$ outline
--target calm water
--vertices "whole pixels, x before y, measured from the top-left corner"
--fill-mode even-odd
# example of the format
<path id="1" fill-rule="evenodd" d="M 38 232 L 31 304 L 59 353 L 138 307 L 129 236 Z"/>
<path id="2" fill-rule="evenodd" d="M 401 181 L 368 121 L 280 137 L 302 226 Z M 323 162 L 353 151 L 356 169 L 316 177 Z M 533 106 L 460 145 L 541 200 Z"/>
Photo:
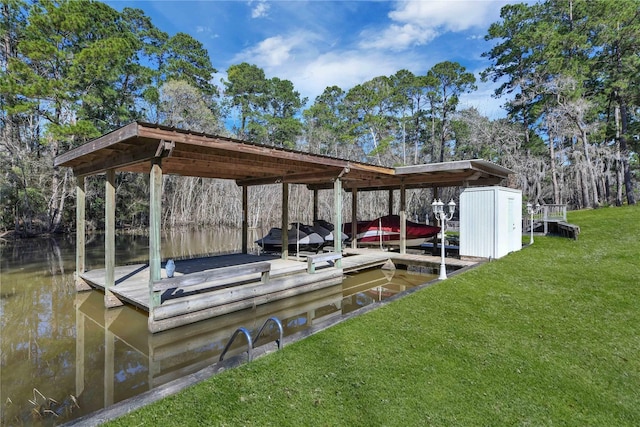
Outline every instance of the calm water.
<path id="1" fill-rule="evenodd" d="M 147 314 L 128 307 L 104 310 L 102 294 L 96 291 L 76 293 L 73 278 L 75 263 L 75 243 L 72 236 L 0 242 L 1 263 L 0 268 L 0 425 L 56 425 L 102 408 L 203 368 L 217 361 L 229 338 L 238 327 L 244 326 L 254 334 L 268 317 L 277 316 L 282 322 L 287 336 L 323 320 L 342 315 L 428 281 L 436 276 L 413 274 L 398 269 L 394 272 L 374 270 L 345 277 L 344 284 L 158 334 L 147 333 Z M 240 231 L 224 232 L 178 232 L 163 236 L 162 257 L 184 258 L 239 251 L 241 240 Z M 148 262 L 148 236 L 118 235 L 117 240 L 116 264 Z M 102 268 L 104 264 L 103 237 L 96 234 L 86 244 L 87 269 Z M 246 350 L 244 339 L 238 339 L 238 346 L 228 354 L 238 354 Z M 265 343 L 276 337 L 275 330 L 267 331 Z M 261 236 L 250 236 L 251 242 Z"/>

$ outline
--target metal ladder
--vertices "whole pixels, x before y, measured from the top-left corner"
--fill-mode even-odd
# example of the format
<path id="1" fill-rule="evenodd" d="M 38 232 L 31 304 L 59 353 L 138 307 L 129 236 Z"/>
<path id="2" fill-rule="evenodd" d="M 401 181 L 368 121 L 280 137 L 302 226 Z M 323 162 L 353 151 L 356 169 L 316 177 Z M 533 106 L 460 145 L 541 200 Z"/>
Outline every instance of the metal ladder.
<path id="1" fill-rule="evenodd" d="M 279 350 L 281 350 L 283 338 L 283 327 L 281 321 L 276 317 L 271 317 L 266 320 L 253 339 L 252 338 L 250 333 L 245 327 L 240 327 L 235 331 L 225 347 L 219 358 L 219 361 L 223 361 L 224 356 L 231 346 L 237 336 L 241 333 L 245 336 L 247 342 L 248 362 L 252 361 L 252 351 L 255 347 L 255 344 L 269 322 L 275 323 L 279 330 L 279 337 L 276 341 Z"/>

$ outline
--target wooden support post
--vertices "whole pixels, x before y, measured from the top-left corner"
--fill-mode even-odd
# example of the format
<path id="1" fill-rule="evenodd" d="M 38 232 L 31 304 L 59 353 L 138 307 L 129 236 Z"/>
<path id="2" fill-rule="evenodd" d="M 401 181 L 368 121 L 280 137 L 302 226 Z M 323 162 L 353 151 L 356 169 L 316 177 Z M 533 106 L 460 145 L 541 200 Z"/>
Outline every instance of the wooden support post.
<path id="1" fill-rule="evenodd" d="M 115 342 L 116 336 L 109 328 L 119 313 L 110 310 L 105 312 L 104 327 L 104 352 L 104 402 L 105 408 L 114 404 L 115 372 Z"/>
<path id="2" fill-rule="evenodd" d="M 150 298 L 149 315 L 149 321 L 153 321 L 153 308 L 160 304 L 160 295 L 153 292 L 153 282 L 161 279 L 161 216 L 162 176 L 161 158 L 155 158 L 151 160 L 150 181 L 150 210 L 149 233 L 149 294 Z"/>
<path id="3" fill-rule="evenodd" d="M 86 230 L 86 221 L 85 217 L 86 207 L 86 197 L 85 176 L 78 176 L 76 184 L 76 260 L 75 283 L 77 291 L 89 290 L 92 288 L 80 277 L 85 271 L 85 258 Z"/>
<path id="4" fill-rule="evenodd" d="M 342 241 L 340 233 L 342 229 L 342 183 L 340 178 L 336 178 L 334 182 L 334 252 L 342 255 Z M 342 262 L 341 258 L 336 261 L 335 266 L 338 268 L 342 268 Z"/>
<path id="5" fill-rule="evenodd" d="M 393 201 L 394 197 L 393 192 L 395 190 L 391 189 L 389 190 L 388 191 L 388 213 L 389 215 L 393 215 Z"/>
<path id="6" fill-rule="evenodd" d="M 109 308 L 122 305 L 122 302 L 112 293 L 110 289 L 115 286 L 115 169 L 110 169 L 106 171 L 105 206 L 105 293 L 104 297 L 105 307 Z"/>
<path id="7" fill-rule="evenodd" d="M 246 185 L 242 187 L 242 246 L 241 250 L 243 254 L 248 254 L 248 188 Z"/>
<path id="8" fill-rule="evenodd" d="M 400 208 L 399 212 L 400 220 L 400 254 L 406 254 L 407 237 L 406 216 L 406 189 L 403 183 L 400 189 Z"/>
<path id="9" fill-rule="evenodd" d="M 314 222 L 318 220 L 319 218 L 318 212 L 319 208 L 318 190 L 314 188 L 313 193 L 313 220 Z"/>
<path id="10" fill-rule="evenodd" d="M 289 223 L 288 215 L 289 193 L 289 187 L 288 183 L 284 182 L 282 184 L 282 213 L 281 218 L 282 240 L 281 238 L 282 245 L 282 249 L 281 258 L 285 260 L 288 259 L 288 221 Z"/>
<path id="11" fill-rule="evenodd" d="M 76 361 L 75 396 L 77 397 L 81 395 L 84 390 L 85 370 L 85 314 L 80 309 L 80 303 L 76 297 L 75 307 L 76 313 Z"/>
<path id="12" fill-rule="evenodd" d="M 351 239 L 352 237 L 351 246 L 355 250 L 357 247 L 357 222 L 358 200 L 358 189 L 353 187 L 352 192 L 352 207 L 351 230 Z M 334 236 L 336 235 L 334 231 Z"/>

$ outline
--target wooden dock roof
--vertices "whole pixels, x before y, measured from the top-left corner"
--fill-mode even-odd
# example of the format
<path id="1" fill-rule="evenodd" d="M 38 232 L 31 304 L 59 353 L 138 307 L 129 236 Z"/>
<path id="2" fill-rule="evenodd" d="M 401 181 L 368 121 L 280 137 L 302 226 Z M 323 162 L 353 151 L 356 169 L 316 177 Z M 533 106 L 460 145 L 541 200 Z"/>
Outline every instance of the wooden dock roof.
<path id="1" fill-rule="evenodd" d="M 236 139 L 141 122 L 134 122 L 56 157 L 55 166 L 71 167 L 76 176 L 87 176 L 102 173 L 109 170 L 149 173 L 151 159 L 162 158 L 162 169 L 164 174 L 169 174 L 235 180 L 237 184 L 246 186 L 277 183 L 306 184 L 310 189 L 332 188 L 334 179 L 341 178 L 344 189 L 381 189 L 408 188 L 498 184 L 513 172 L 508 169 L 484 160 L 471 160 L 391 168 L 248 142 Z"/>

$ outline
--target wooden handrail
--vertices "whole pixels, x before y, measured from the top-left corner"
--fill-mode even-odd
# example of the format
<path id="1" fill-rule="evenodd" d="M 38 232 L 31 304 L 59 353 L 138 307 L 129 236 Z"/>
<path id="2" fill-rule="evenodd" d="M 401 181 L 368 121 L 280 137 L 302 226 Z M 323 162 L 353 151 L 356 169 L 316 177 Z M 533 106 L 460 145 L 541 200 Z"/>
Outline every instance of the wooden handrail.
<path id="1" fill-rule="evenodd" d="M 329 252 L 327 253 L 312 255 L 307 256 L 307 269 L 308 273 L 315 273 L 316 268 L 316 264 L 322 262 L 336 261 L 336 265 L 339 269 L 340 267 L 339 263 L 342 258 L 342 253 Z"/>
<path id="2" fill-rule="evenodd" d="M 218 268 L 201 272 L 188 274 L 171 278 L 162 279 L 153 283 L 153 292 L 162 292 L 171 289 L 182 288 L 199 285 L 203 283 L 225 280 L 235 277 L 260 273 L 262 283 L 268 283 L 271 266 L 270 262 L 257 262 L 255 263 L 245 264 Z"/>

